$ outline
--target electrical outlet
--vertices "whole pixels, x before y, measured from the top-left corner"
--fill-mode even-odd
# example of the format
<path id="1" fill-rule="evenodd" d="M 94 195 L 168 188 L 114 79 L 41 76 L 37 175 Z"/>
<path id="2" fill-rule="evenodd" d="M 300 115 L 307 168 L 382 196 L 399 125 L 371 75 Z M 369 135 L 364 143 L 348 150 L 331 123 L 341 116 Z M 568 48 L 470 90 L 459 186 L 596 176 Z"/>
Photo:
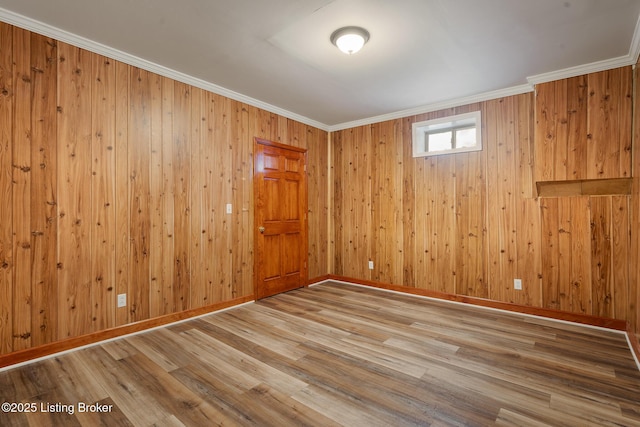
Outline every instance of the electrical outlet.
<path id="1" fill-rule="evenodd" d="M 522 280 L 520 279 L 514 279 L 514 289 L 517 290 L 522 290 Z"/>
<path id="2" fill-rule="evenodd" d="M 118 294 L 117 297 L 117 306 L 118 308 L 125 307 L 126 305 L 126 294 Z"/>
<path id="3" fill-rule="evenodd" d="M 226 213 L 228 214 L 232 214 L 232 205 L 233 204 L 229 203 L 227 204 L 226 205 Z"/>
<path id="4" fill-rule="evenodd" d="M 371 260 L 369 260 L 368 263 L 368 268 L 371 270 L 375 269 L 374 268 L 374 262 Z"/>

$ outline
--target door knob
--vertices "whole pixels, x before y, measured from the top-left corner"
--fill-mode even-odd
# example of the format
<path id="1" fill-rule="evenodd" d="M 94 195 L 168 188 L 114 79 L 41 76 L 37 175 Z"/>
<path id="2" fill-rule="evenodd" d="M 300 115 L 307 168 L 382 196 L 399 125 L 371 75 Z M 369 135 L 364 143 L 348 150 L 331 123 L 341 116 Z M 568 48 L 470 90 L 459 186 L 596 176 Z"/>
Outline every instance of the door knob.
<path id="1" fill-rule="evenodd" d="M 261 225 L 258 229 L 260 233 L 264 233 L 265 229 L 266 228 L 262 226 Z"/>

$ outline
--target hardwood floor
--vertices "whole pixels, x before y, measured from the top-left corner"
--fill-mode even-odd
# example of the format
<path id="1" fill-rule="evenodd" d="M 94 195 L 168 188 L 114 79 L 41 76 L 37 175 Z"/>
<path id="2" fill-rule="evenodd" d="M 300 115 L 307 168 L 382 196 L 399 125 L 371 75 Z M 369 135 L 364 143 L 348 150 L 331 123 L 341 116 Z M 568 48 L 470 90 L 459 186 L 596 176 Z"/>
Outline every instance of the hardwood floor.
<path id="1" fill-rule="evenodd" d="M 623 334 L 587 327 L 329 282 L 183 323 L 83 349 L 24 366 L 0 372 L 0 402 L 14 403 L 15 412 L 0 412 L 0 426 L 61 425 L 207 426 L 212 425 L 296 426 L 525 425 L 611 425 L 640 426 L 640 373 Z"/>

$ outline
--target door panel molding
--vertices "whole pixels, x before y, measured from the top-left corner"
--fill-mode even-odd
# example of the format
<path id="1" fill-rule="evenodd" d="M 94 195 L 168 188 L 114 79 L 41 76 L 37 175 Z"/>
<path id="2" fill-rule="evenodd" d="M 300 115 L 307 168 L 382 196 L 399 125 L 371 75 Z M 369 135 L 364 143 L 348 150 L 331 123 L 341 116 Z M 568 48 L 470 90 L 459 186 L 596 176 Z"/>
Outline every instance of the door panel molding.
<path id="1" fill-rule="evenodd" d="M 254 285 L 256 298 L 260 299 L 279 293 L 305 286 L 308 278 L 308 237 L 307 214 L 308 204 L 306 166 L 306 149 L 301 148 L 259 138 L 255 138 L 254 149 L 255 156 L 254 169 Z"/>

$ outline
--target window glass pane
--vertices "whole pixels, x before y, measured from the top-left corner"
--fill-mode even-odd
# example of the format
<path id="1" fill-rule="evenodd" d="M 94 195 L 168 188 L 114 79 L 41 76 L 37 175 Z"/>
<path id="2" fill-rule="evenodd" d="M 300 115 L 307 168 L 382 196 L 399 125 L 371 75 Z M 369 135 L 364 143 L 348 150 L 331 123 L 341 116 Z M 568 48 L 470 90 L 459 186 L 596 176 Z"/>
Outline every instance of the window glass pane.
<path id="1" fill-rule="evenodd" d="M 443 154 L 476 151 L 482 150 L 481 134 L 479 133 L 481 124 L 481 114 L 479 110 L 471 113 L 466 113 L 433 119 L 420 122 L 416 122 L 412 124 L 413 157 L 421 157 L 443 155 Z"/>
<path id="2" fill-rule="evenodd" d="M 476 147 L 476 128 L 471 128 L 469 129 L 464 129 L 456 131 L 456 148 L 461 148 Z"/>
<path id="3" fill-rule="evenodd" d="M 451 139 L 452 141 L 452 131 L 432 134 L 427 134 L 427 144 L 429 152 L 437 151 L 450 150 L 452 147 Z"/>

